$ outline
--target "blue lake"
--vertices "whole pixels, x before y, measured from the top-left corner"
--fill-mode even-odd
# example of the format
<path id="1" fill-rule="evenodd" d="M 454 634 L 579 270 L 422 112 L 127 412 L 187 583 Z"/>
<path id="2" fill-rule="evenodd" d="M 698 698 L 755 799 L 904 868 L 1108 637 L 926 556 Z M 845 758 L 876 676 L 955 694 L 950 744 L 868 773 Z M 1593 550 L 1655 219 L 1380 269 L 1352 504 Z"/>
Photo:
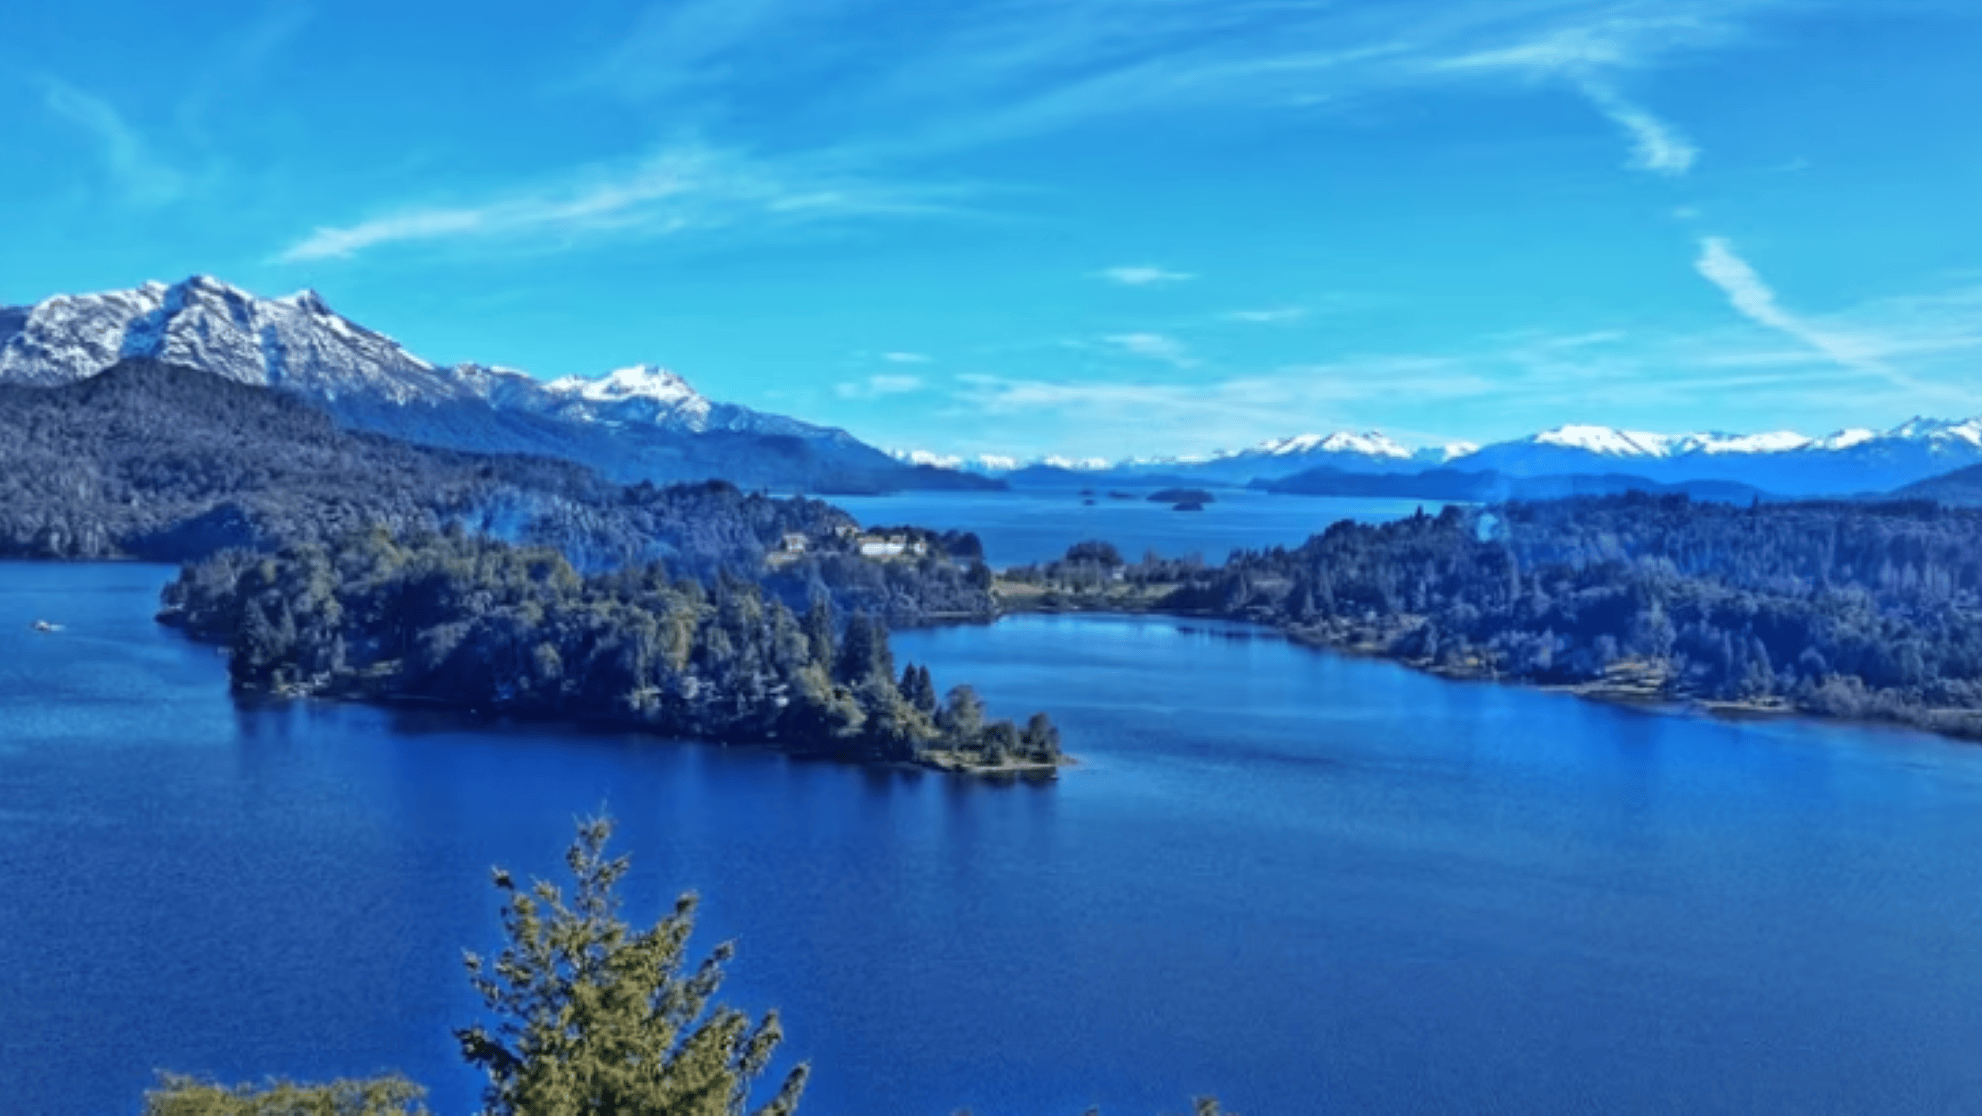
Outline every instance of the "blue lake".
<path id="1" fill-rule="evenodd" d="M 1090 506 L 1076 490 L 1039 489 L 981 493 L 911 493 L 882 497 L 835 497 L 831 499 L 867 526 L 915 525 L 976 531 L 985 545 L 989 564 L 999 567 L 1059 558 L 1072 544 L 1089 539 L 1109 540 L 1132 562 L 1151 549 L 1170 559 L 1197 553 L 1211 563 L 1220 563 L 1233 549 L 1293 548 L 1339 519 L 1388 520 L 1412 514 L 1419 506 L 1434 514 L 1444 505 L 1436 501 L 1278 496 L 1238 489 L 1216 489 L 1214 502 L 1197 512 L 1178 512 L 1168 504 L 1147 501 L 1151 488 L 1121 489 L 1134 498 L 1110 499 L 1108 486 L 1099 487 Z"/>
<path id="2" fill-rule="evenodd" d="M 808 1113 L 1050 1114 L 1179 1112 L 1201 1091 L 1250 1116 L 1315 1112 L 1971 1112 L 1982 1091 L 1982 749 L 1895 731 L 1646 715 L 1519 689 L 1443 682 L 1388 665 L 1313 653 L 1235 628 L 1157 620 L 1034 618 L 897 635 L 896 656 L 930 664 L 940 686 L 972 681 L 1000 715 L 1050 710 L 1085 763 L 1052 784 L 1001 786 L 547 726 L 479 726 L 351 706 L 235 704 L 219 657 L 152 624 L 162 567 L 0 565 L 0 1112 L 133 1113 L 153 1069 L 314 1078 L 399 1068 L 431 1086 L 436 1112 L 468 1112 L 480 1083 L 457 1062 L 448 1028 L 473 1016 L 459 951 L 498 944 L 489 865 L 554 876 L 575 816 L 609 805 L 634 860 L 628 914 L 650 920 L 680 888 L 706 896 L 698 946 L 738 939 L 726 1000 L 784 1011 L 790 1052 L 815 1063 Z M 26 629 L 40 615 L 67 623 L 56 635 Z"/>

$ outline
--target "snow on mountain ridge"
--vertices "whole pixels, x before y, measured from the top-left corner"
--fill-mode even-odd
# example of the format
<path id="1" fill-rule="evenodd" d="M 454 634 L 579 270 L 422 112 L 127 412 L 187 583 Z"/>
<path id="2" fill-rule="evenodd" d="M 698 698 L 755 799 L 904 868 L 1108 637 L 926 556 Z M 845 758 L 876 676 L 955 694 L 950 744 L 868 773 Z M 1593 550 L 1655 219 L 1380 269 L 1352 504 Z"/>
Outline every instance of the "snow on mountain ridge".
<path id="1" fill-rule="evenodd" d="M 995 477 L 1019 469 L 1023 463 L 1015 457 L 991 454 L 981 454 L 969 457 L 953 454 L 941 454 L 919 449 L 894 449 L 886 451 L 895 459 L 911 465 L 964 470 Z"/>
<path id="2" fill-rule="evenodd" d="M 545 390 L 555 394 L 574 394 L 589 401 L 611 403 L 634 398 L 648 399 L 663 404 L 676 405 L 689 400 L 702 398 L 681 376 L 658 366 L 642 364 L 616 370 L 603 377 L 589 378 L 574 376 L 564 377 L 545 384 Z"/>
<path id="3" fill-rule="evenodd" d="M 1238 455 L 1257 454 L 1281 457 L 1318 453 L 1341 453 L 1409 460 L 1413 452 L 1376 431 L 1358 434 L 1342 430 L 1325 435 L 1310 433 L 1268 441 Z"/>
<path id="4" fill-rule="evenodd" d="M 51 297 L 29 307 L 0 309 L 0 382 L 52 385 L 85 379 L 126 357 L 146 357 L 188 365 L 243 383 L 289 390 L 329 402 L 445 405 L 471 402 L 580 422 L 647 424 L 688 433 L 723 431 L 849 441 L 845 434 L 796 420 L 708 400 L 677 374 L 649 364 L 619 369 L 599 378 L 566 377 L 547 384 L 517 370 L 474 364 L 441 368 L 411 353 L 392 338 L 341 317 L 312 289 L 266 300 L 208 275 L 195 275 L 176 283 L 147 282 L 128 290 Z"/>
<path id="5" fill-rule="evenodd" d="M 146 357 L 191 365 L 242 383 L 283 387 L 328 398 L 351 392 L 371 392 L 395 402 L 449 398 L 459 394 L 427 362 L 407 352 L 391 338 L 357 326 L 334 314 L 314 292 L 301 292 L 283 299 L 264 300 L 209 276 L 196 275 L 172 285 L 150 282 L 132 290 L 57 296 L 29 307 L 17 330 L 0 336 L 0 380 L 51 385 L 87 378 L 125 357 Z"/>
<path id="6" fill-rule="evenodd" d="M 1664 457 L 1670 454 L 1674 443 L 1688 436 L 1625 431 L 1610 427 L 1570 424 L 1539 432 L 1526 440 L 1534 444 L 1579 450 L 1609 457 Z"/>

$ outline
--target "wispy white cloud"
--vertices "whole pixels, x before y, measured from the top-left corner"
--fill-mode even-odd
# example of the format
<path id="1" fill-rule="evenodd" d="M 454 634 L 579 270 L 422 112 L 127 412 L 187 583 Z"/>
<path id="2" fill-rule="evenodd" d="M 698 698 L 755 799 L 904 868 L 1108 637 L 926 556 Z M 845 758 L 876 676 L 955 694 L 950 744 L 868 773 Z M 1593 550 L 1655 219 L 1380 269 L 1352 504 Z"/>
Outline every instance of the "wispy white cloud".
<path id="1" fill-rule="evenodd" d="M 1198 363 L 1186 344 L 1175 338 L 1162 334 L 1146 332 L 1139 332 L 1105 336 L 1101 341 L 1122 353 L 1164 362 L 1180 367 L 1189 367 Z"/>
<path id="2" fill-rule="evenodd" d="M 1132 286 L 1144 286 L 1188 281 L 1197 277 L 1193 274 L 1151 266 L 1118 266 L 1105 269 L 1096 273 L 1097 277 L 1103 278 L 1118 284 Z"/>
<path id="3" fill-rule="evenodd" d="M 931 359 L 928 355 L 916 352 L 898 351 L 882 353 L 882 359 L 887 362 L 901 364 L 921 364 L 928 363 Z"/>
<path id="4" fill-rule="evenodd" d="M 696 85 L 710 116 L 747 113 L 764 89 L 802 82 L 832 94 L 790 101 L 788 115 L 830 130 L 850 146 L 887 156 L 959 149 L 1070 128 L 1108 117 L 1183 109 L 1218 108 L 1246 112 L 1345 103 L 1359 98 L 1477 82 L 1548 83 L 1589 98 L 1631 136 L 1638 165 L 1660 173 L 1681 173 L 1699 153 L 1680 131 L 1619 91 L 1622 79 L 1679 58 L 1745 42 L 1759 18 L 1812 0 L 1475 0 L 1346 5 L 1336 0 L 1027 0 L 885 9 L 896 35 L 882 39 L 852 31 L 874 21 L 884 0 L 688 0 L 652 6 L 586 81 L 633 97 L 679 96 L 684 85 Z M 847 120 L 888 120 L 877 135 Z"/>
<path id="5" fill-rule="evenodd" d="M 1625 94 L 1626 79 L 1676 57 L 1741 43 L 1758 16 L 1808 0 L 1451 0 L 1348 5 L 1335 0 L 1013 0 L 904 9 L 881 0 L 667 0 L 648 4 L 608 51 L 559 88 L 649 101 L 665 97 L 679 126 L 718 136 L 765 121 L 771 104 L 783 150 L 665 153 L 616 169 L 555 171 L 492 197 L 388 206 L 363 220 L 327 225 L 288 246 L 281 258 L 294 261 L 347 256 L 386 244 L 563 234 L 610 228 L 653 234 L 890 213 L 960 213 L 946 190 L 906 185 L 926 156 L 1074 128 L 1106 118 L 1181 110 L 1276 111 L 1488 82 L 1550 84 L 1587 98 L 1630 137 L 1634 165 L 1667 176 L 1683 174 L 1700 151 L 1680 130 Z M 1132 286 L 1182 282 L 1190 273 L 1144 265 L 1109 268 L 1100 276 Z M 140 164 L 144 152 L 98 114 L 81 110 L 126 167 Z M 869 32 L 883 11 L 893 36 Z"/>
<path id="6" fill-rule="evenodd" d="M 158 156 L 147 141 L 109 101 L 60 80 L 46 76 L 41 81 L 45 106 L 56 116 L 88 133 L 96 145 L 97 153 L 117 190 L 128 203 L 141 206 L 158 206 L 177 200 L 187 194 L 190 178 Z"/>
<path id="7" fill-rule="evenodd" d="M 1495 382 L 1455 361 L 1435 357 L 1369 356 L 1317 364 L 1289 366 L 1255 374 L 1221 376 L 1185 383 L 1071 380 L 975 373 L 958 376 L 959 413 L 1065 422 L 1083 444 L 1128 453 L 1193 452 L 1252 443 L 1301 430 L 1346 428 L 1361 425 L 1355 419 L 1373 401 L 1406 397 L 1423 406 L 1469 398 L 1495 390 Z"/>
<path id="8" fill-rule="evenodd" d="M 1300 320 L 1308 315 L 1308 311 L 1305 307 L 1291 306 L 1267 309 L 1235 311 L 1222 315 L 1226 320 L 1250 323 L 1282 323 Z"/>
<path id="9" fill-rule="evenodd" d="M 1579 87 L 1595 106 L 1628 134 L 1634 145 L 1632 167 L 1670 176 L 1680 176 L 1690 170 L 1699 156 L 1699 149 L 1672 125 L 1660 119 L 1641 106 L 1625 98 L 1604 83 L 1586 79 Z"/>
<path id="10" fill-rule="evenodd" d="M 1696 266 L 1700 274 L 1725 293 L 1734 309 L 1752 321 L 1796 340 L 1838 365 L 1883 376 L 1907 391 L 1922 392 L 1924 385 L 1894 369 L 1881 358 L 1879 341 L 1822 327 L 1782 307 L 1775 292 L 1724 237 L 1704 237 Z"/>
<path id="11" fill-rule="evenodd" d="M 768 27 L 802 18 L 801 7 L 774 0 L 674 0 L 648 4 L 630 29 L 617 38 L 617 44 L 609 53 L 558 87 L 568 90 L 603 89 L 634 98 L 648 98 L 723 79 L 728 69 L 721 62 L 724 55 L 759 38 Z"/>
<path id="12" fill-rule="evenodd" d="M 1720 19 L 1680 3 L 1661 16 L 1648 13 L 1613 16 L 1551 29 L 1529 40 L 1445 59 L 1439 67 L 1453 73 L 1506 74 L 1564 84 L 1586 98 L 1597 110 L 1623 130 L 1633 145 L 1631 167 L 1669 176 L 1685 175 L 1698 159 L 1701 150 L 1675 126 L 1619 91 L 1611 75 L 1645 66 L 1665 53 L 1720 45 L 1735 35 L 1740 4 L 1730 5 Z"/>
<path id="13" fill-rule="evenodd" d="M 867 399 L 913 393 L 923 389 L 924 383 L 919 377 L 911 375 L 876 374 L 859 381 L 843 382 L 835 385 L 835 392 L 839 397 L 847 399 Z"/>
<path id="14" fill-rule="evenodd" d="M 939 198 L 947 191 L 886 186 L 788 162 L 777 166 L 738 153 L 689 144 L 665 151 L 622 170 L 592 171 L 567 182 L 458 206 L 408 207 L 351 225 L 319 228 L 280 254 L 285 262 L 347 257 L 381 245 L 481 238 L 562 235 L 607 230 L 662 235 L 743 223 L 765 226 L 874 215 L 923 215 L 950 210 Z"/>
<path id="15" fill-rule="evenodd" d="M 958 378 L 958 416 L 1016 416 L 1093 451 L 1120 454 L 1190 452 L 1252 443 L 1300 430 L 1380 428 L 1425 444 L 1449 437 L 1508 436 L 1566 421 L 1586 421 L 1640 429 L 1687 430 L 1701 425 L 1703 405 L 1715 413 L 1767 413 L 1769 423 L 1820 432 L 1846 425 L 1889 425 L 1916 413 L 1973 414 L 1982 402 L 1972 369 L 1982 357 L 1982 283 L 1971 277 L 1940 293 L 1869 301 L 1818 317 L 1787 310 L 1752 267 L 1723 240 L 1718 251 L 1703 244 L 1700 266 L 1743 315 L 1742 323 L 1689 334 L 1599 329 L 1556 333 L 1532 331 L 1485 337 L 1455 353 L 1377 352 L 1244 371 L 1208 361 L 1188 381 L 1143 374 L 1130 379 L 977 373 Z M 1448 430 L 1413 434 L 1405 415 L 1438 415 Z"/>

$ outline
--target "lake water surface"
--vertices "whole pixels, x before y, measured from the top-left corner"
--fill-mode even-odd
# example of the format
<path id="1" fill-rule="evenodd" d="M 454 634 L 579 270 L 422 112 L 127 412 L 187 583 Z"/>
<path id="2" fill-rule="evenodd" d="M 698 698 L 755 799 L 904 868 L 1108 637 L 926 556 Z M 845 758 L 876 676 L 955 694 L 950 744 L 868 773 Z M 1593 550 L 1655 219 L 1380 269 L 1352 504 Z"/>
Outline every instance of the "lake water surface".
<path id="1" fill-rule="evenodd" d="M 785 1012 L 789 1051 L 817 1067 L 807 1113 L 1035 1114 L 1179 1112 L 1205 1090 L 1249 1116 L 1318 1112 L 1975 1112 L 1982 1091 L 1982 749 L 1894 731 L 1644 715 L 1520 689 L 1443 682 L 1389 665 L 1310 652 L 1236 628 L 1150 619 L 1034 618 L 898 635 L 896 656 L 930 664 L 940 686 L 973 681 L 1000 715 L 1050 710 L 1085 763 L 1048 786 L 1002 786 L 551 727 L 479 726 L 342 705 L 239 706 L 227 697 L 222 659 L 152 624 L 160 567 L 0 565 L 0 1112 L 132 1113 L 155 1066 L 242 1078 L 405 1071 L 432 1087 L 436 1112 L 467 1112 L 479 1084 L 456 1060 L 448 1028 L 472 1017 L 458 951 L 498 945 L 489 865 L 554 875 L 574 817 L 608 804 L 635 859 L 628 914 L 651 920 L 678 888 L 705 893 L 699 947 L 738 938 L 726 999 Z M 68 623 L 53 636 L 26 630 L 37 615 Z"/>
<path id="2" fill-rule="evenodd" d="M 911 493 L 882 497 L 835 497 L 831 500 L 869 527 L 908 525 L 975 531 L 985 545 L 987 561 L 996 568 L 1060 558 L 1071 544 L 1090 539 L 1111 541 L 1130 562 L 1152 549 L 1167 558 L 1180 558 L 1196 552 L 1210 562 L 1221 563 L 1233 549 L 1293 548 L 1339 519 L 1388 520 L 1410 515 L 1421 506 L 1433 514 L 1444 506 L 1438 501 L 1280 496 L 1238 489 L 1215 489 L 1215 500 L 1199 512 L 1183 512 L 1145 498 L 1153 488 L 1119 489 L 1131 498 L 1110 498 L 1105 485 L 1086 503 L 1079 490 L 1031 489 L 1008 492 Z"/>

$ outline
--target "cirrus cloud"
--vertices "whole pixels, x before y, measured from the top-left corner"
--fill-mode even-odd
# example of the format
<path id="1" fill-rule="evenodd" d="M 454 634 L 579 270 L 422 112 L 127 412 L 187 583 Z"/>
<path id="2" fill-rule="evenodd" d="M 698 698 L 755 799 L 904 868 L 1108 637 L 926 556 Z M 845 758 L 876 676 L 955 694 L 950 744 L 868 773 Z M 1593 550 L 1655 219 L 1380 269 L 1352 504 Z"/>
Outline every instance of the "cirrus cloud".
<path id="1" fill-rule="evenodd" d="M 1198 277 L 1191 273 L 1169 270 L 1154 266 L 1142 265 L 1110 267 L 1094 274 L 1099 277 L 1121 285 L 1132 286 L 1147 286 L 1188 281 Z"/>
<path id="2" fill-rule="evenodd" d="M 913 375 L 877 374 L 860 381 L 843 382 L 835 385 L 835 394 L 844 399 L 869 399 L 913 393 L 922 390 L 925 385 L 921 378 Z"/>

